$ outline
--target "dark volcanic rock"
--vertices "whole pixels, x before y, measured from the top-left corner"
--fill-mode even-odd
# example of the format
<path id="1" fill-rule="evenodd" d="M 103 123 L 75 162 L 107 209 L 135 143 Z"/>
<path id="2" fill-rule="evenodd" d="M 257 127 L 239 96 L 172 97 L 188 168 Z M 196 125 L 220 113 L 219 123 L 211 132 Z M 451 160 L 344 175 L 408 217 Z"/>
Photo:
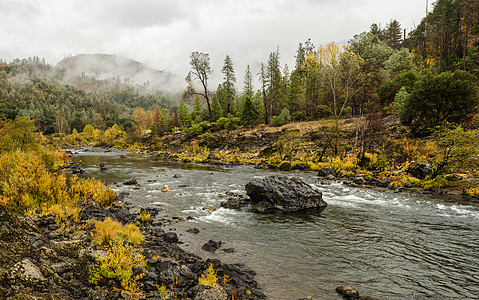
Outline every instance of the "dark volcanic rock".
<path id="1" fill-rule="evenodd" d="M 307 165 L 303 163 L 301 163 L 294 165 L 292 168 L 292 170 L 305 170 L 309 167 Z"/>
<path id="2" fill-rule="evenodd" d="M 214 252 L 216 250 L 221 246 L 221 241 L 217 242 L 213 240 L 210 240 L 202 246 L 202 250 L 210 252 Z"/>
<path id="3" fill-rule="evenodd" d="M 321 192 L 316 190 L 302 180 L 293 177 L 289 178 L 284 176 L 277 176 L 273 175 L 265 178 L 251 181 L 245 186 L 248 196 L 252 199 L 253 210 L 260 212 L 291 212 L 309 209 L 324 209 L 327 204 L 323 201 Z"/>
<path id="4" fill-rule="evenodd" d="M 176 233 L 174 232 L 168 232 L 164 234 L 164 240 L 167 242 L 172 243 L 176 243 L 178 242 L 178 238 Z"/>
<path id="5" fill-rule="evenodd" d="M 222 202 L 221 203 L 221 207 L 227 208 L 230 209 L 239 209 L 244 206 L 248 205 L 250 203 L 250 199 L 245 198 L 231 197 L 226 201 Z"/>
<path id="6" fill-rule="evenodd" d="M 318 171 L 317 177 L 318 176 L 325 177 L 330 175 L 335 176 L 336 176 L 336 171 L 334 169 L 326 167 L 323 168 Z"/>
<path id="7" fill-rule="evenodd" d="M 408 168 L 407 171 L 409 173 L 413 176 L 419 179 L 423 179 L 432 173 L 432 168 L 430 164 L 428 163 L 420 163 L 413 165 Z"/>
<path id="8" fill-rule="evenodd" d="M 131 179 L 123 183 L 125 185 L 136 185 L 137 183 L 136 179 Z"/>
<path id="9" fill-rule="evenodd" d="M 287 171 L 291 170 L 291 163 L 287 162 L 283 162 L 279 167 L 279 170 L 283 171 Z"/>
<path id="10" fill-rule="evenodd" d="M 389 186 L 392 181 L 392 179 L 390 178 L 385 178 L 383 179 L 382 179 L 376 182 L 376 186 L 385 188 Z"/>

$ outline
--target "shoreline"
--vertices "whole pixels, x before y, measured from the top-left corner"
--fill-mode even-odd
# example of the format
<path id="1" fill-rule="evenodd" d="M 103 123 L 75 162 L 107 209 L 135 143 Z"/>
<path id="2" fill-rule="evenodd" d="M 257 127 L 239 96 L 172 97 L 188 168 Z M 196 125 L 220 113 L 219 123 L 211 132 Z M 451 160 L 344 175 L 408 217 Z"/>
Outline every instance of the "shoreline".
<path id="1" fill-rule="evenodd" d="M 372 188 L 381 191 L 389 191 L 395 193 L 406 193 L 417 194 L 427 196 L 435 196 L 446 201 L 453 201 L 464 204 L 479 204 L 479 196 L 472 196 L 462 193 L 461 189 L 457 187 L 431 188 L 396 186 L 389 185 L 391 177 L 383 177 L 380 181 L 379 177 L 373 177 L 367 181 L 361 174 L 349 176 L 338 176 L 320 175 L 321 170 L 313 170 L 306 165 L 303 167 L 295 169 L 294 168 L 282 169 L 276 165 L 264 163 L 241 162 L 233 163 L 229 163 L 219 159 L 210 158 L 203 160 L 186 160 L 181 158 L 182 152 L 176 153 L 172 153 L 164 151 L 151 151 L 146 149 L 135 151 L 112 147 L 108 148 L 91 146 L 83 146 L 65 150 L 77 152 L 79 149 L 85 152 L 102 153 L 118 152 L 131 153 L 155 156 L 160 159 L 167 161 L 205 165 L 236 166 L 250 166 L 257 169 L 268 169 L 280 171 L 286 175 L 293 176 L 299 172 L 303 171 L 312 172 L 317 172 L 318 181 L 331 182 L 338 182 L 349 186 L 361 188 Z"/>

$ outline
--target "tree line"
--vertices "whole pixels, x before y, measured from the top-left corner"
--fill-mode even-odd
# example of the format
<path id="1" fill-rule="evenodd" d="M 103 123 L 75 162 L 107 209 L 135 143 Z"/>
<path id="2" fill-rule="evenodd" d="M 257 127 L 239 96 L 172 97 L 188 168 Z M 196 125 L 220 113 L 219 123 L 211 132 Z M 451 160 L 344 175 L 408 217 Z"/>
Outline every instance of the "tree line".
<path id="1" fill-rule="evenodd" d="M 124 130 L 129 129 L 138 135 L 150 130 L 154 135 L 179 130 L 193 134 L 201 134 L 221 129 L 231 130 L 240 126 L 252 126 L 263 123 L 278 126 L 291 122 L 364 115 L 378 112 L 397 113 L 404 124 L 410 127 L 415 136 L 427 135 L 441 122 L 475 125 L 472 120 L 478 104 L 477 85 L 479 74 L 479 0 L 437 0 L 434 7 L 413 31 L 406 33 L 396 19 L 383 26 L 373 23 L 368 31 L 357 34 L 342 48 L 334 42 L 317 46 L 310 39 L 298 45 L 293 68 L 281 64 L 281 53 L 279 48 L 271 52 L 261 65 L 257 74 L 253 74 L 248 64 L 240 82 L 234 69 L 234 59 L 227 55 L 222 66 L 223 82 L 216 87 L 210 86 L 211 67 L 208 53 L 193 52 L 190 56 L 190 71 L 186 77 L 186 87 L 180 99 L 162 94 L 143 94 L 133 87 L 118 82 L 112 89 L 102 88 L 102 81 L 82 76 L 77 78 L 74 84 L 62 84 L 57 77 L 43 77 L 38 73 L 52 68 L 39 58 L 0 64 L 0 113 L 11 120 L 18 116 L 34 119 L 45 133 L 66 133 L 82 130 L 88 123 L 99 129 L 106 129 L 116 124 Z"/>

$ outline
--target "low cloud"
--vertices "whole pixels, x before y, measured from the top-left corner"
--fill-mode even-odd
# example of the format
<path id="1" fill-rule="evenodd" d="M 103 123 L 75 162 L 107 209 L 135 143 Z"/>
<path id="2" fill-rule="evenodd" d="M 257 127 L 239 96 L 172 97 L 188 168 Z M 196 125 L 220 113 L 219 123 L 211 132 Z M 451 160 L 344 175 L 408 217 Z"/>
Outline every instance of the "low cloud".
<path id="1" fill-rule="evenodd" d="M 234 61 L 239 86 L 241 85 L 244 69 L 248 63 L 256 74 L 259 63 L 267 60 L 269 54 L 279 46 L 282 63 L 294 68 L 294 57 L 298 44 L 310 38 L 315 45 L 325 44 L 331 41 L 345 43 L 356 34 L 369 29 L 372 22 L 384 25 L 392 19 L 397 19 L 407 29 L 419 23 L 425 11 L 424 4 L 414 0 L 395 1 L 391 0 L 347 1 L 305 0 L 291 1 L 287 0 L 243 1 L 226 0 L 222 1 L 206 0 L 201 1 L 181 0 L 84 0 L 80 1 L 50 0 L 1 0 L 0 5 L 0 35 L 2 39 L 0 46 L 0 58 L 6 60 L 35 56 L 45 57 L 49 63 L 55 64 L 66 56 L 82 53 L 101 53 L 122 55 L 147 64 L 153 68 L 173 72 L 183 79 L 189 69 L 189 54 L 194 51 L 209 53 L 213 71 L 211 86 L 215 87 L 222 79 L 221 69 L 225 55 L 229 55 Z"/>

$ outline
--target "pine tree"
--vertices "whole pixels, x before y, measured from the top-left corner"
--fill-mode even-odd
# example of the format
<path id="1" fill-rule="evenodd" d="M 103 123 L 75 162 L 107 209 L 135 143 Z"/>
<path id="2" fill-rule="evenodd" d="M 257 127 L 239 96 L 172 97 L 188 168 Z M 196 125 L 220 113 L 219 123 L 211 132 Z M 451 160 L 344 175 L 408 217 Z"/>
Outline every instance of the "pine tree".
<path id="1" fill-rule="evenodd" d="M 258 120 L 258 112 L 255 107 L 252 101 L 251 102 L 251 97 L 247 96 L 246 97 L 244 104 L 243 112 L 241 118 L 241 123 L 246 126 L 250 126 L 256 124 Z"/>
<path id="2" fill-rule="evenodd" d="M 184 128 L 188 128 L 191 124 L 191 120 L 190 116 L 189 111 L 184 101 L 180 101 L 179 112 L 179 125 Z"/>
<path id="3" fill-rule="evenodd" d="M 244 78 L 244 82 L 243 95 L 250 98 L 253 96 L 254 90 L 253 77 L 249 65 L 247 65 L 245 72 Z"/>
<path id="4" fill-rule="evenodd" d="M 235 94 L 235 85 L 236 81 L 233 63 L 230 57 L 227 55 L 224 61 L 224 65 L 222 70 L 224 75 L 224 86 L 226 95 L 226 103 L 227 101 L 226 110 L 226 114 L 230 113 L 231 111 L 231 106 L 234 100 Z"/>
<path id="5" fill-rule="evenodd" d="M 385 42 L 392 48 L 398 51 L 401 47 L 402 41 L 402 32 L 400 23 L 395 19 L 394 19 L 387 25 L 384 32 L 385 36 Z"/>

